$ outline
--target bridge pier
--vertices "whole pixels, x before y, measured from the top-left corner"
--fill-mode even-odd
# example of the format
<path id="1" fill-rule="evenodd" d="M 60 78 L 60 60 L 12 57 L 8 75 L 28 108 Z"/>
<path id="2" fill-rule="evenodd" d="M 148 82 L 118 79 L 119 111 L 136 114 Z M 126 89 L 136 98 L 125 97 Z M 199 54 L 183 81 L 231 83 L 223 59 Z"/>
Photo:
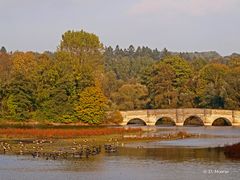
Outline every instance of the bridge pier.
<path id="1" fill-rule="evenodd" d="M 240 128 L 240 123 L 233 123 L 232 126 L 239 126 Z"/>
<path id="2" fill-rule="evenodd" d="M 151 122 L 148 122 L 147 125 L 150 126 L 155 126 L 155 123 Z"/>
<path id="3" fill-rule="evenodd" d="M 204 126 L 212 126 L 212 123 L 206 122 L 205 121 Z"/>
<path id="4" fill-rule="evenodd" d="M 240 126 L 240 111 L 233 111 L 232 113 L 233 119 L 233 123 L 231 123 L 235 126 Z"/>
<path id="5" fill-rule="evenodd" d="M 183 126 L 185 124 L 182 122 L 178 122 L 177 121 L 176 126 Z"/>

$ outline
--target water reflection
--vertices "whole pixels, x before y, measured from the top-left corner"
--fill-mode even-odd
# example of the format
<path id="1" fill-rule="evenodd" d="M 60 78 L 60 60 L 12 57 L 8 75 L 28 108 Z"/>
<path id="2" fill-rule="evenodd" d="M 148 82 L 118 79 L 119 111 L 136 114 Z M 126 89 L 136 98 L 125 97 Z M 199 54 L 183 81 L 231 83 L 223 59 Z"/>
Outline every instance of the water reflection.
<path id="1" fill-rule="evenodd" d="M 140 148 L 142 149 L 122 147 L 117 153 L 111 154 L 104 154 L 98 159 L 79 160 L 69 161 L 64 160 L 56 161 L 47 161 L 39 159 L 21 158 L 14 156 L 0 156 L 0 179 L 16 179 L 20 180 L 37 179 L 56 179 L 61 180 L 65 179 L 104 180 L 109 179 L 120 180 L 124 179 L 153 180 L 165 179 L 163 180 L 192 179 L 197 180 L 208 179 L 212 180 L 235 179 L 240 179 L 240 168 L 239 170 L 240 161 L 234 161 L 226 159 L 221 149 L 206 148 L 202 149 L 182 148 L 161 148 L 157 149 L 153 148 Z M 210 173 L 216 171 L 225 171 L 225 174 Z"/>
<path id="2" fill-rule="evenodd" d="M 112 179 L 117 180 L 128 179 L 147 180 L 157 180 L 162 179 L 167 180 L 190 179 L 199 180 L 206 179 L 213 180 L 240 179 L 240 160 L 227 159 L 224 154 L 222 148 L 209 148 L 210 145 L 218 146 L 216 144 L 240 140 L 240 128 L 230 127 L 173 127 L 156 128 L 155 133 L 169 133 L 179 131 L 185 131 L 193 133 L 216 135 L 220 137 L 201 139 L 187 139 L 172 141 L 165 141 L 127 144 L 125 147 L 121 147 L 117 153 L 107 154 L 103 153 L 97 156 L 87 159 L 78 160 L 74 159 L 64 160 L 45 160 L 40 158 L 34 159 L 28 156 L 14 156 L 0 155 L 0 179 L 6 179 L 29 180 L 35 179 L 40 180 L 44 179 L 61 180 L 69 179 L 100 180 Z"/>
<path id="3" fill-rule="evenodd" d="M 191 138 L 181 139 L 166 141 L 143 142 L 138 142 L 125 145 L 128 147 L 140 147 L 149 148 L 178 147 L 191 147 L 195 148 L 222 147 L 240 142 L 240 128 L 238 127 L 157 127 L 154 132 L 153 135 L 165 134 L 175 133 L 181 131 L 187 132 L 188 133 L 201 135 L 205 135 L 208 136 L 204 138 L 200 135 L 199 138 Z"/>
<path id="4" fill-rule="evenodd" d="M 222 148 L 198 148 L 200 149 L 188 148 L 173 147 L 163 148 L 133 148 L 127 147 L 129 148 L 120 148 L 119 152 L 115 155 L 119 156 L 123 156 L 130 157 L 136 159 L 149 159 L 161 161 L 166 161 L 174 163 L 179 162 L 186 162 L 195 160 L 200 161 L 206 161 L 204 162 L 215 161 L 217 162 L 222 161 L 226 161 L 226 159 Z"/>

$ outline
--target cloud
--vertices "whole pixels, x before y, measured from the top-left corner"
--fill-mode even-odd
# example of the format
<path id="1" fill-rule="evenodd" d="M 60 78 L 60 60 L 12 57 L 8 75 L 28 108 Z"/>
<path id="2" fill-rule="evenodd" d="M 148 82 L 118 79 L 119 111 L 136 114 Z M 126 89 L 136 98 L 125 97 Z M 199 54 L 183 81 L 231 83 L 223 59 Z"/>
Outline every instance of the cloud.
<path id="1" fill-rule="evenodd" d="M 234 7 L 239 6 L 239 0 L 142 0 L 136 4 L 130 9 L 129 13 L 132 14 L 156 14 L 162 13 L 185 14 L 195 16 L 201 16 L 210 14 L 215 13 L 222 13 L 226 12 L 231 11 Z"/>

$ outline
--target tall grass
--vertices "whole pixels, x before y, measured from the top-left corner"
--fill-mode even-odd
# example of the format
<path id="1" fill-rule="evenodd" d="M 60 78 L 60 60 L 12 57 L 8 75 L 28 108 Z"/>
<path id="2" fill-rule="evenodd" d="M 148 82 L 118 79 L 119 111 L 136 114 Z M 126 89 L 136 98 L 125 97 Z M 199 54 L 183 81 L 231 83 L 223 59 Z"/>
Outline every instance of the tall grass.
<path id="1" fill-rule="evenodd" d="M 12 128 L 3 128 L 5 129 L 0 129 L 0 136 L 9 137 L 31 137 L 50 138 L 65 138 L 85 136 L 89 136 L 108 135 L 115 134 L 132 133 L 136 132 L 141 131 L 141 129 L 135 128 L 126 129 L 122 128 L 113 128 L 85 129 L 30 129 Z"/>

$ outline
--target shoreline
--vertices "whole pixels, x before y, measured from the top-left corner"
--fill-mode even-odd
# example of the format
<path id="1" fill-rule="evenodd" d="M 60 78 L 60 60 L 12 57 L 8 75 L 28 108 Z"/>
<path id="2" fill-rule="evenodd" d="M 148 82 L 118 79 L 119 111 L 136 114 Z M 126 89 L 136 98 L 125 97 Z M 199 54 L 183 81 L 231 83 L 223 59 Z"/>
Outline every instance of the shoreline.
<path id="1" fill-rule="evenodd" d="M 118 128 L 114 127 L 94 126 L 85 127 L 77 129 L 71 128 L 60 128 L 63 126 L 54 129 L 50 125 L 45 129 L 36 127 L 30 128 L 15 128 L 10 126 L 6 128 L 0 127 L 0 155 L 32 155 L 35 159 L 35 156 L 41 156 L 48 159 L 50 157 L 66 158 L 65 155 L 74 158 L 79 158 L 79 153 L 86 155 L 87 152 L 93 152 L 94 156 L 96 155 L 96 147 L 99 151 L 100 147 L 104 150 L 105 146 L 111 149 L 107 151 L 117 151 L 117 148 L 124 147 L 127 143 L 143 142 L 166 141 L 170 141 L 193 138 L 211 138 L 224 137 L 217 135 L 199 134 L 189 133 L 179 130 L 173 132 L 169 132 L 168 129 L 160 129 L 161 133 L 156 133 L 156 128 L 136 127 L 120 127 Z"/>
<path id="2" fill-rule="evenodd" d="M 70 137 L 52 136 L 46 137 L 48 136 L 39 136 L 39 133 L 37 136 L 31 135 L 25 136 L 10 134 L 12 135 L 7 135 L 2 131 L 0 131 L 0 154 L 13 154 L 18 155 L 38 153 L 45 154 L 58 153 L 59 154 L 65 153 L 70 154 L 79 152 L 80 149 L 92 148 L 101 146 L 101 147 L 105 146 L 116 147 L 116 148 L 122 146 L 127 143 L 140 142 L 160 141 L 169 140 L 173 140 L 186 138 L 190 138 L 196 137 L 196 135 L 190 134 L 183 132 L 178 132 L 170 134 L 165 134 L 157 136 L 151 137 L 153 136 L 142 136 L 145 132 L 140 129 L 130 129 L 119 132 L 116 133 L 112 132 L 108 134 L 92 135 L 78 135 Z M 72 130 L 61 130 L 67 132 Z M 45 131 L 44 129 L 40 131 Z"/>

